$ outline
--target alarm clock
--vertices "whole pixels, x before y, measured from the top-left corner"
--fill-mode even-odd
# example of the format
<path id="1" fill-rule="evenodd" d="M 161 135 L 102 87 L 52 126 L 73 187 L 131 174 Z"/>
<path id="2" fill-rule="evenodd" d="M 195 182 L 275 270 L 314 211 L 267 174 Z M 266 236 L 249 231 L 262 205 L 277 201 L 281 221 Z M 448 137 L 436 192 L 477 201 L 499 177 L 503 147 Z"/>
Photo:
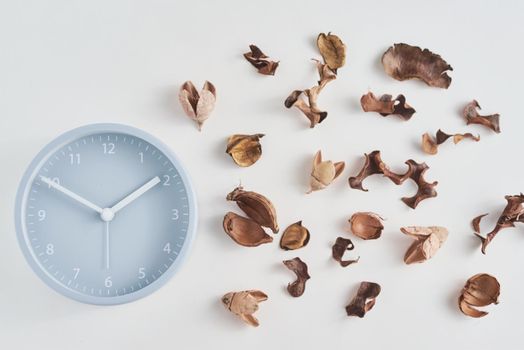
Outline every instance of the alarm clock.
<path id="1" fill-rule="evenodd" d="M 196 198 L 188 175 L 175 155 L 164 143 L 142 130 L 121 124 L 92 124 L 69 131 L 59 136 L 40 151 L 24 174 L 17 193 L 15 209 L 16 230 L 20 247 L 31 268 L 46 284 L 61 294 L 81 302 L 103 305 L 126 303 L 148 295 L 166 283 L 180 267 L 187 255 L 196 232 L 197 214 Z"/>

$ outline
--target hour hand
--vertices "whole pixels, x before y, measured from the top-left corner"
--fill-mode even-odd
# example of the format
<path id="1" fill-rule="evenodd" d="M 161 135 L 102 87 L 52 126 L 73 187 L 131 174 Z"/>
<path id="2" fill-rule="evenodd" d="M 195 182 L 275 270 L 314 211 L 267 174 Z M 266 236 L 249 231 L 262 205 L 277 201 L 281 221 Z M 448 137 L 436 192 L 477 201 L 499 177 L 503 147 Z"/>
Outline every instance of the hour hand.
<path id="1" fill-rule="evenodd" d="M 116 213 L 136 199 L 152 188 L 156 185 L 161 182 L 160 177 L 156 176 L 140 187 L 127 196 L 119 202 L 112 207 L 111 209 L 113 213 Z"/>
<path id="2" fill-rule="evenodd" d="M 41 176 L 40 175 L 41 180 L 48 185 L 53 188 L 59 191 L 87 207 L 97 212 L 98 213 L 102 214 L 103 210 L 103 209 L 94 204 L 86 199 L 75 193 L 55 182 L 51 179 L 47 177 Z"/>

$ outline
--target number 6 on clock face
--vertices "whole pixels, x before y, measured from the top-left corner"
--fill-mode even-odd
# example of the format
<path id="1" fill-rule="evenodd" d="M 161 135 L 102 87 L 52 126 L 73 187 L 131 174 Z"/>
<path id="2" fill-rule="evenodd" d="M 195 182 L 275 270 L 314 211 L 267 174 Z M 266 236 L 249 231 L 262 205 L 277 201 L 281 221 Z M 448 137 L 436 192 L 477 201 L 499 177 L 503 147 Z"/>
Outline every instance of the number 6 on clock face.
<path id="1" fill-rule="evenodd" d="M 138 129 L 118 124 L 94 124 L 69 131 L 53 141 L 38 154 L 25 173 L 18 190 L 15 213 L 17 234 L 21 248 L 31 267 L 44 282 L 62 294 L 79 301 L 96 304 L 115 304 L 129 302 L 149 294 L 160 287 L 174 274 L 186 255 L 196 230 L 197 212 L 195 197 L 189 179 L 178 160 L 164 144 L 152 136 Z"/>

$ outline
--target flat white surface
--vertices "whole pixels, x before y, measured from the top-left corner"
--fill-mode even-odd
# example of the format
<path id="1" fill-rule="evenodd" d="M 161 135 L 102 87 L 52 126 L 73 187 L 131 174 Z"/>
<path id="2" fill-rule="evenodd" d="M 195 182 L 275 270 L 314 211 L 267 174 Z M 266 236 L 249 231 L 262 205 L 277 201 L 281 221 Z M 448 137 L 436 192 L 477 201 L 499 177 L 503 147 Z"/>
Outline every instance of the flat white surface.
<path id="1" fill-rule="evenodd" d="M 491 212 L 483 224 L 484 232 L 491 228 L 505 204 L 504 195 L 524 191 L 521 136 L 524 126 L 521 103 L 524 4 L 520 2 L 442 1 L 428 3 L 417 1 L 288 1 L 149 1 L 1 1 L 0 6 L 0 159 L 3 189 L 0 201 L 0 274 L 0 347 L 7 349 L 212 348 L 247 349 L 333 348 L 376 349 L 387 347 L 410 349 L 475 348 L 522 349 L 523 273 L 524 226 L 502 231 L 483 257 L 468 224 L 475 215 Z M 119 122 L 142 128 L 170 145 L 187 167 L 198 192 L 200 218 L 198 235 L 186 266 L 162 289 L 143 300 L 115 307 L 97 307 L 68 300 L 46 287 L 27 266 L 15 238 L 13 212 L 15 192 L 25 167 L 44 145 L 63 131 L 93 122 Z M 273 243 L 251 249 L 236 245 L 222 230 L 221 221 L 227 210 L 240 211 L 224 197 L 241 180 L 245 187 L 267 195 L 275 203 L 281 228 L 301 219 L 313 235 L 307 248 L 286 253 L 278 248 L 278 234 Z M 318 32 L 335 31 L 348 45 L 348 63 L 321 95 L 319 105 L 329 111 L 328 119 L 311 131 L 300 112 L 283 108 L 283 101 L 291 90 L 311 87 L 318 77 L 310 58 L 319 57 L 314 43 Z M 387 76 L 380 65 L 380 55 L 395 41 L 420 45 L 440 54 L 454 67 L 449 90 L 430 88 L 419 82 L 398 82 Z M 438 197 L 422 202 L 414 212 L 399 200 L 415 191 L 413 184 L 397 186 L 378 176 L 366 179 L 367 193 L 349 189 L 346 179 L 360 170 L 363 152 L 382 149 L 384 160 L 395 170 L 404 170 L 403 162 L 410 158 L 429 163 L 428 180 L 439 180 Z M 354 211 L 374 211 L 387 218 L 382 239 L 368 242 L 354 239 L 360 263 L 343 269 L 330 259 L 330 247 L 338 235 L 349 237 L 347 220 Z M 457 297 L 466 279 L 479 272 L 493 273 L 502 284 L 501 302 L 483 319 L 466 318 L 457 310 Z M 419 266 L 405 266 L 401 258 L 412 241 L 399 232 L 400 225 L 442 225 L 449 228 L 451 236 L 433 260 Z M 219 97 L 216 109 L 199 134 L 194 123 L 183 115 L 177 100 L 178 86 L 189 78 L 200 87 L 207 78 L 216 85 Z M 224 310 L 219 301 L 224 292 L 260 288 L 270 296 L 257 313 L 262 326 L 252 329 Z M 404 93 L 417 112 L 409 122 L 360 111 L 359 97 L 370 89 L 376 93 Z M 237 168 L 224 152 L 226 137 L 234 133 L 264 133 L 262 159 L 251 168 Z M 347 161 L 343 175 L 326 190 L 305 196 L 311 159 L 319 148 L 327 159 Z M 363 319 L 346 317 L 344 308 L 363 279 L 381 283 L 382 291 L 373 310 Z M 426 156 L 419 150 L 420 134 L 440 128 L 450 132 L 480 132 L 481 142 L 445 143 L 437 156 Z M 486 113 L 501 113 L 501 135 L 477 126 L 467 127 L 459 114 L 464 104 L 476 97 Z M 297 256 L 309 264 L 311 277 L 303 297 L 293 300 L 284 289 L 293 276 L 280 261 Z M 274 77 L 259 76 L 241 55 L 252 42 L 282 63 Z"/>

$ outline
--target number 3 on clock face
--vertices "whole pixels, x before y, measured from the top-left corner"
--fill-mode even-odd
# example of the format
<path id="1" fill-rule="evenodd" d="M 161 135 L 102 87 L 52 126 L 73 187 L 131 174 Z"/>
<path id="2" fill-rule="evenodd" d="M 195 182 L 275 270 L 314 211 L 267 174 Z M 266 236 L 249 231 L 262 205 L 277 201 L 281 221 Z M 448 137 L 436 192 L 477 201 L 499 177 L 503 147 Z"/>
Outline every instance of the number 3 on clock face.
<path id="1" fill-rule="evenodd" d="M 19 186 L 16 203 L 16 227 L 20 246 L 31 267 L 42 280 L 61 294 L 82 302 L 97 304 L 115 304 L 133 301 L 156 290 L 168 280 L 182 263 L 196 231 L 197 213 L 194 193 L 188 177 L 177 159 L 163 143 L 141 130 L 118 124 L 93 124 L 69 131 L 55 139 L 38 154 L 25 173 Z"/>

